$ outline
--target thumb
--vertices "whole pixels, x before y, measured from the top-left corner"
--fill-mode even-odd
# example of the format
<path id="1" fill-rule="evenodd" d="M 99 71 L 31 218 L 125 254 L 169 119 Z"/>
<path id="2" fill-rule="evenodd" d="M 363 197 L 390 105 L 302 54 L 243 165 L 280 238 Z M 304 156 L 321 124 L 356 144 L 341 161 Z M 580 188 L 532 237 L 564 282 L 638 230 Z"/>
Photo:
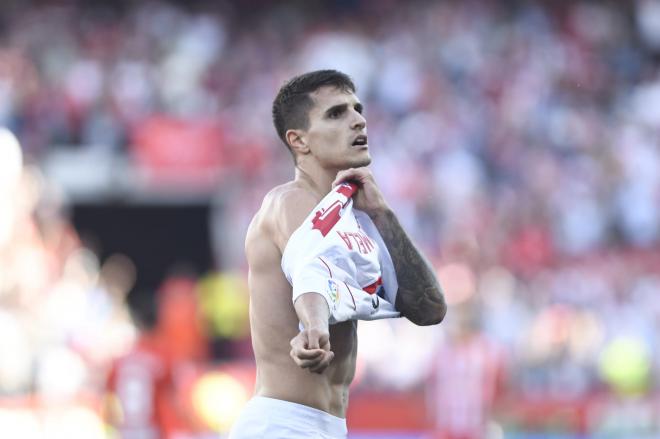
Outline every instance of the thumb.
<path id="1" fill-rule="evenodd" d="M 308 349 L 319 349 L 319 334 L 315 331 L 311 330 L 307 332 L 307 341 Z"/>

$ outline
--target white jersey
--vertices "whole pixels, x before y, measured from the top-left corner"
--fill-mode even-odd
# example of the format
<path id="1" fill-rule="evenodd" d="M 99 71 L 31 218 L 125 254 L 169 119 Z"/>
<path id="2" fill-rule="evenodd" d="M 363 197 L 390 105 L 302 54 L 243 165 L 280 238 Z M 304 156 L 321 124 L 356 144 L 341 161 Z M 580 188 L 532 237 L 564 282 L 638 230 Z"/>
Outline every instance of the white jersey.
<path id="1" fill-rule="evenodd" d="M 353 208 L 352 196 L 357 189 L 355 184 L 345 183 L 338 186 L 319 202 L 302 224 L 291 236 L 284 250 L 281 263 L 284 274 L 293 288 L 292 298 L 294 302 L 300 295 L 311 292 L 321 294 L 326 299 L 331 313 L 330 324 L 357 319 L 366 320 L 399 317 L 400 313 L 394 307 L 398 286 L 392 259 L 377 229 L 367 214 Z"/>

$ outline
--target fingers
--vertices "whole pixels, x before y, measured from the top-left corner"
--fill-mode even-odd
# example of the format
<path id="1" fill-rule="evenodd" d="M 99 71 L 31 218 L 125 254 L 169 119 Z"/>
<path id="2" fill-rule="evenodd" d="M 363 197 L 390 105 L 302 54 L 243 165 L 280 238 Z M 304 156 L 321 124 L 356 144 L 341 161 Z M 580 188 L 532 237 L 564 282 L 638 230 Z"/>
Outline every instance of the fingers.
<path id="1" fill-rule="evenodd" d="M 319 348 L 325 351 L 330 351 L 331 349 L 330 340 L 329 342 L 329 337 L 324 337 L 326 338 L 321 338 L 319 341 L 320 345 Z"/>
<path id="2" fill-rule="evenodd" d="M 311 336 L 313 335 L 308 333 L 307 349 L 320 349 L 320 346 L 318 336 Z"/>
<path id="3" fill-rule="evenodd" d="M 302 360 L 308 360 L 315 359 L 322 355 L 324 351 L 321 349 L 308 350 L 306 349 L 292 349 L 291 352 L 292 357 Z"/>
<path id="4" fill-rule="evenodd" d="M 307 336 L 307 349 L 319 349 L 330 350 L 329 334 L 327 329 L 323 330 L 312 328 L 301 333 Z"/>
<path id="5" fill-rule="evenodd" d="M 306 368 L 315 373 L 322 373 L 328 366 L 334 357 L 334 353 L 330 349 L 329 334 L 312 329 L 313 330 L 305 330 L 301 332 L 295 337 L 290 342 L 292 348 L 290 352 L 290 356 L 299 367 Z"/>
<path id="6" fill-rule="evenodd" d="M 311 329 L 302 331 L 292 339 L 290 343 L 292 350 L 301 352 L 306 351 L 325 350 L 330 350 L 329 332 L 315 329 Z"/>
<path id="7" fill-rule="evenodd" d="M 306 340 L 305 333 L 302 332 L 292 339 L 290 343 L 292 348 L 291 351 L 291 355 L 294 359 L 300 359 L 304 360 L 316 358 L 323 353 L 323 350 L 317 347 L 310 349 Z"/>
<path id="8" fill-rule="evenodd" d="M 334 357 L 334 353 L 330 351 L 324 352 L 316 358 L 312 359 L 303 360 L 299 359 L 296 360 L 296 364 L 300 367 L 309 369 L 311 372 L 320 373 L 328 367 Z"/>
<path id="9" fill-rule="evenodd" d="M 326 351 L 319 349 L 312 351 L 299 351 L 291 350 L 290 355 L 296 364 L 297 365 L 302 368 L 307 368 L 312 372 L 319 373 L 323 372 L 327 368 L 334 357 L 334 353 L 331 351 Z"/>
<path id="10" fill-rule="evenodd" d="M 350 169 L 339 171 L 335 179 L 332 184 L 333 188 L 341 183 L 348 181 L 353 179 L 358 180 L 358 174 L 354 168 Z"/>
<path id="11" fill-rule="evenodd" d="M 309 367 L 310 372 L 318 373 L 322 373 L 330 364 L 334 357 L 334 353 L 331 351 L 326 351 L 323 356 L 318 363 Z"/>
<path id="12" fill-rule="evenodd" d="M 371 173 L 369 169 L 365 167 L 359 168 L 352 168 L 340 171 L 331 185 L 334 187 L 343 182 L 350 180 L 354 180 L 360 183 L 364 183 L 366 178 L 370 177 Z"/>

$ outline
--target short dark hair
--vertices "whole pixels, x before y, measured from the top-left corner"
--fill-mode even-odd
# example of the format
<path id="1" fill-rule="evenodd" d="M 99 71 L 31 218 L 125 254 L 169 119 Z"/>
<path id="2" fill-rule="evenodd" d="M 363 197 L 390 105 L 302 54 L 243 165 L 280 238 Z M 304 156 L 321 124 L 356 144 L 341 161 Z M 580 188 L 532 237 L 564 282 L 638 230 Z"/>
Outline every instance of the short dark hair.
<path id="1" fill-rule="evenodd" d="M 334 70 L 318 70 L 299 75 L 291 79 L 282 86 L 273 102 L 272 112 L 273 122 L 279 137 L 291 152 L 291 148 L 286 139 L 285 135 L 288 129 L 307 129 L 309 125 L 309 111 L 314 104 L 309 94 L 324 86 L 331 86 L 339 88 L 345 91 L 355 92 L 356 88 L 351 78 L 344 73 Z"/>

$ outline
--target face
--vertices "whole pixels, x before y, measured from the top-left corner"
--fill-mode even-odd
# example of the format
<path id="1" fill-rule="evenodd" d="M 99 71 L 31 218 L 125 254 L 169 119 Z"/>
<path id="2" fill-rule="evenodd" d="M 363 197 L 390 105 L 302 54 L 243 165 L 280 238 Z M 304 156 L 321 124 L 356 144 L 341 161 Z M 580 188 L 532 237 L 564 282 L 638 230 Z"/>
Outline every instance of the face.
<path id="1" fill-rule="evenodd" d="M 362 113 L 363 109 L 362 105 L 354 93 L 334 87 L 321 87 L 310 95 L 315 104 L 309 112 L 309 129 L 303 132 L 301 137 L 309 148 L 311 156 L 325 168 L 338 170 L 370 165 L 371 160 L 368 147 L 366 121 Z"/>

